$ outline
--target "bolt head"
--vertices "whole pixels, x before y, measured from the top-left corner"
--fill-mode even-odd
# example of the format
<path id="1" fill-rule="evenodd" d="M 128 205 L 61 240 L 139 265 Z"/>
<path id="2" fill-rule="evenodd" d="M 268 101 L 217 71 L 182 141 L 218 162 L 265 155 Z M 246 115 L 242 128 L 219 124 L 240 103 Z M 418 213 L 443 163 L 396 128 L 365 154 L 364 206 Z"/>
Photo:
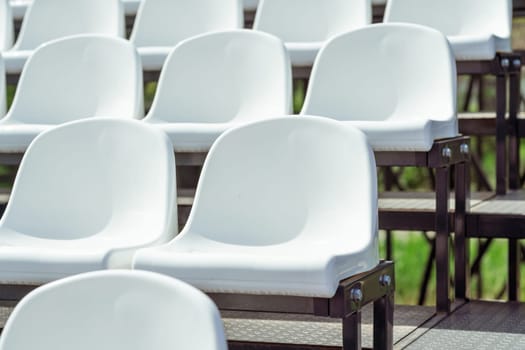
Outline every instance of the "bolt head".
<path id="1" fill-rule="evenodd" d="M 522 63 L 520 59 L 514 59 L 513 62 L 514 67 L 518 68 L 519 67 L 520 67 Z"/>
<path id="2" fill-rule="evenodd" d="M 509 59 L 508 58 L 504 58 L 500 60 L 502 61 L 500 62 L 502 67 L 509 67 L 510 63 Z"/>
<path id="3" fill-rule="evenodd" d="M 383 286 L 390 286 L 392 282 L 391 277 L 391 276 L 387 274 L 380 276 L 380 284 Z"/>
<path id="4" fill-rule="evenodd" d="M 445 158 L 451 158 L 452 156 L 452 150 L 448 147 L 444 147 L 446 148 L 443 148 L 442 152 L 442 156 Z"/>
<path id="5" fill-rule="evenodd" d="M 470 154 L 469 153 L 469 145 L 467 144 L 461 144 L 460 146 L 460 150 L 461 154 L 466 155 Z"/>
<path id="6" fill-rule="evenodd" d="M 351 290 L 351 294 L 350 296 L 352 300 L 353 301 L 358 303 L 362 301 L 363 299 L 363 294 L 361 289 L 359 288 L 355 288 Z"/>

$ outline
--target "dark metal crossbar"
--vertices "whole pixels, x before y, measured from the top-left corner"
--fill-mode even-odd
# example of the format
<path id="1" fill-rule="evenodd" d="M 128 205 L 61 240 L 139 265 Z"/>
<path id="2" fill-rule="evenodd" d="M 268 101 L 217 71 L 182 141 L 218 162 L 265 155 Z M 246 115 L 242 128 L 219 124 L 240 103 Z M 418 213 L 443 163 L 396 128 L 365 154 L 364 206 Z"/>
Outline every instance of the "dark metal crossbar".
<path id="1" fill-rule="evenodd" d="M 221 310 L 271 312 L 302 314 L 307 314 L 341 319 L 343 330 L 343 350 L 361 349 L 361 313 L 362 307 L 370 303 L 374 304 L 374 333 L 373 338 L 374 349 L 393 349 L 393 318 L 395 279 L 394 264 L 390 262 L 381 262 L 378 266 L 371 270 L 351 277 L 341 281 L 334 297 L 330 298 L 301 297 L 295 296 L 267 295 L 236 294 L 214 293 L 208 294 Z M 256 349 L 282 349 L 284 344 L 258 344 Z"/>

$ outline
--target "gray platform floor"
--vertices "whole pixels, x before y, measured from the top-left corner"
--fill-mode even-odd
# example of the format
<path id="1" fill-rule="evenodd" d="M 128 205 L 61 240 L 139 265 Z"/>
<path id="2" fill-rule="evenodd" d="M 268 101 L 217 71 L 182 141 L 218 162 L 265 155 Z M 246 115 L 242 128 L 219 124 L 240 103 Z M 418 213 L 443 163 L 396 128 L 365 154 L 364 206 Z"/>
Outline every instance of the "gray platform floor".
<path id="1" fill-rule="evenodd" d="M 404 348 L 407 349 L 436 349 L 440 350 L 457 349 L 525 349 L 525 304 L 475 301 L 465 304 Z"/>
<path id="2" fill-rule="evenodd" d="M 394 349 L 406 349 L 410 350 L 425 349 L 449 350 L 464 349 L 525 349 L 525 304 L 478 301 L 473 301 L 459 307 L 449 315 L 435 315 L 433 307 L 407 306 L 396 305 L 394 319 Z M 301 315 L 288 315 L 269 313 L 222 312 L 222 316 L 229 341 L 245 343 L 271 344 L 294 344 L 296 349 L 304 347 L 310 349 L 336 349 L 341 347 L 341 326 L 339 320 Z M 372 348 L 372 308 L 367 306 L 362 315 L 363 348 Z M 6 320 L 12 310 L 11 308 L 0 307 L 0 327 L 4 326 Z"/>
<path id="3" fill-rule="evenodd" d="M 221 312 L 224 322 L 228 340 L 240 342 L 284 344 L 313 345 L 325 348 L 337 348 L 342 346 L 342 329 L 340 320 L 321 317 L 315 317 L 306 315 L 263 313 L 231 312 Z M 398 342 L 416 330 L 434 316 L 434 307 L 404 306 L 396 305 L 394 316 L 394 342 Z M 367 306 L 362 314 L 362 342 L 364 348 L 372 348 L 372 306 Z"/>
<path id="4" fill-rule="evenodd" d="M 434 315 L 434 308 L 426 307 L 396 305 L 394 321 L 394 349 L 430 349 L 445 350 L 468 349 L 525 349 L 525 304 L 481 301 L 473 301 L 460 306 L 450 315 Z M 223 314 L 229 340 L 262 343 L 309 345 L 309 348 L 332 349 L 341 348 L 341 326 L 337 320 L 313 318 L 308 316 L 287 316 L 283 318 L 278 315 L 241 316 L 234 313 Z M 363 311 L 363 347 L 371 348 L 372 342 L 371 309 Z"/>

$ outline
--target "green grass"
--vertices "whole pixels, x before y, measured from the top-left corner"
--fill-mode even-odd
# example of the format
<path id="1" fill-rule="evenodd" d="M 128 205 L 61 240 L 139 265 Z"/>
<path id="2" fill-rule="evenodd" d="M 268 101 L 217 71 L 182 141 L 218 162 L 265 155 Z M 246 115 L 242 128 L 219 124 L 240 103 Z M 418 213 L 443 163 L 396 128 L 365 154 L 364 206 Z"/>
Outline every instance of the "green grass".
<path id="1" fill-rule="evenodd" d="M 396 281 L 396 304 L 416 304 L 419 298 L 421 283 L 430 250 L 430 246 L 421 232 L 413 232 L 395 231 L 393 235 L 393 259 L 395 263 Z M 472 297 L 486 299 L 506 299 L 505 287 L 507 272 L 507 240 L 498 239 L 493 241 L 482 262 L 481 268 L 482 278 L 482 284 L 478 294 L 479 280 L 478 276 L 472 277 L 470 286 Z M 435 265 L 432 270 L 425 305 L 433 305 L 435 300 Z M 476 258 L 479 240 L 470 240 L 470 251 L 471 263 Z M 383 256 L 385 251 L 385 234 L 381 232 L 380 248 Z M 522 263 L 520 277 L 525 281 L 525 267 Z M 525 300 L 525 289 L 521 289 L 521 300 Z M 453 276 L 453 261 L 451 257 L 451 276 Z"/>

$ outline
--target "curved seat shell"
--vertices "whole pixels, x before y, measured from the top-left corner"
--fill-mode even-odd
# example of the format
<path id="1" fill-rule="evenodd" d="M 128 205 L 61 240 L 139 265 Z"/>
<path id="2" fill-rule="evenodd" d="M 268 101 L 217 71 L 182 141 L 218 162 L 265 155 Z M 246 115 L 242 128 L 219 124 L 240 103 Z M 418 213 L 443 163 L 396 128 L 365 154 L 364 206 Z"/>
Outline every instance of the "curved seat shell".
<path id="1" fill-rule="evenodd" d="M 140 59 L 134 47 L 124 39 L 95 35 L 85 35 L 68 37 L 49 42 L 39 47 L 28 61 L 25 69 L 20 78 L 13 102 L 6 116 L 0 120 L 0 152 L 23 152 L 39 133 L 58 124 L 74 120 L 104 116 L 119 118 L 141 118 L 143 114 L 143 89 Z"/>
<path id="2" fill-rule="evenodd" d="M 17 305 L 4 328 L 0 342 L 0 350 L 16 349 L 20 350 L 41 349 L 46 350 L 87 349 L 114 350 L 138 350 L 151 349 L 162 350 L 175 349 L 198 350 L 226 350 L 227 346 L 223 328 L 217 308 L 209 298 L 201 292 L 180 281 L 154 273 L 134 271 L 99 271 L 77 275 L 53 282 L 38 288 L 29 294 Z"/>
<path id="3" fill-rule="evenodd" d="M 253 29 L 273 34 L 283 40 L 289 52 L 291 61 L 294 66 L 311 66 L 318 52 L 327 40 L 339 34 L 371 24 L 371 7 L 370 0 L 261 0 L 257 10 Z"/>
<path id="4" fill-rule="evenodd" d="M 130 40 L 137 48 L 142 59 L 144 70 L 160 70 L 166 58 L 174 46 L 184 40 L 194 36 L 210 32 L 238 29 L 243 27 L 243 19 L 242 0 L 224 0 L 220 1 L 212 0 L 142 0 L 137 15 L 131 35 Z"/>
<path id="5" fill-rule="evenodd" d="M 291 113 L 291 69 L 288 56 L 282 42 L 275 37 L 264 33 L 245 30 L 236 30 L 206 34 L 186 40 L 176 46 L 168 58 L 161 74 L 156 94 L 150 110 L 144 121 L 153 124 L 166 132 L 169 136 L 177 152 L 207 152 L 217 137 L 230 128 L 261 119 Z"/>
<path id="6" fill-rule="evenodd" d="M 121 0 L 33 0 L 24 17 L 19 35 L 12 49 L 3 52 L 7 73 L 20 73 L 23 69 L 25 63 L 37 47 L 47 42 L 69 36 L 87 34 L 94 34 L 118 37 L 124 37 L 125 31 L 124 14 Z M 56 65 L 60 65 L 60 61 L 57 61 Z"/>
<path id="7" fill-rule="evenodd" d="M 175 172 L 172 145 L 163 133 L 138 121 L 104 118 L 97 118 L 68 123 L 44 132 L 33 141 L 25 154 L 20 166 L 6 210 L 0 221 L 0 281 L 4 283 L 42 283 L 73 274 L 94 270 L 130 267 L 131 256 L 136 248 L 163 242 L 171 238 L 177 225 L 176 215 Z"/>
<path id="8" fill-rule="evenodd" d="M 451 46 L 457 60 L 490 60 L 494 58 L 497 52 L 511 52 L 512 12 L 512 0 L 442 0 L 438 1 L 428 0 L 389 0 L 385 9 L 384 22 L 401 22 L 418 24 L 428 26 L 440 31 L 449 39 Z"/>
<path id="9" fill-rule="evenodd" d="M 193 207 L 186 226 L 176 238 L 164 245 L 138 251 L 134 258 L 134 268 L 160 272 L 183 280 L 207 292 L 221 292 L 329 297 L 333 296 L 340 280 L 378 265 L 376 172 L 374 158 L 363 134 L 355 128 L 346 128 L 338 122 L 325 118 L 301 117 L 294 116 L 256 122 L 227 131 L 214 144 L 207 157 L 198 186 Z"/>
<path id="10" fill-rule="evenodd" d="M 309 86 L 301 114 L 328 117 L 341 121 L 346 125 L 357 127 L 365 133 L 373 149 L 377 151 L 429 151 L 436 139 L 458 136 L 456 108 L 456 78 L 455 61 L 446 38 L 436 30 L 418 25 L 393 23 L 375 25 L 349 32 L 336 37 L 329 41 L 319 54 L 313 68 Z"/>
<path id="11" fill-rule="evenodd" d="M 14 25 L 12 9 L 9 0 L 1 0 L 0 3 L 0 51 L 4 52 L 12 47 L 14 40 Z"/>

